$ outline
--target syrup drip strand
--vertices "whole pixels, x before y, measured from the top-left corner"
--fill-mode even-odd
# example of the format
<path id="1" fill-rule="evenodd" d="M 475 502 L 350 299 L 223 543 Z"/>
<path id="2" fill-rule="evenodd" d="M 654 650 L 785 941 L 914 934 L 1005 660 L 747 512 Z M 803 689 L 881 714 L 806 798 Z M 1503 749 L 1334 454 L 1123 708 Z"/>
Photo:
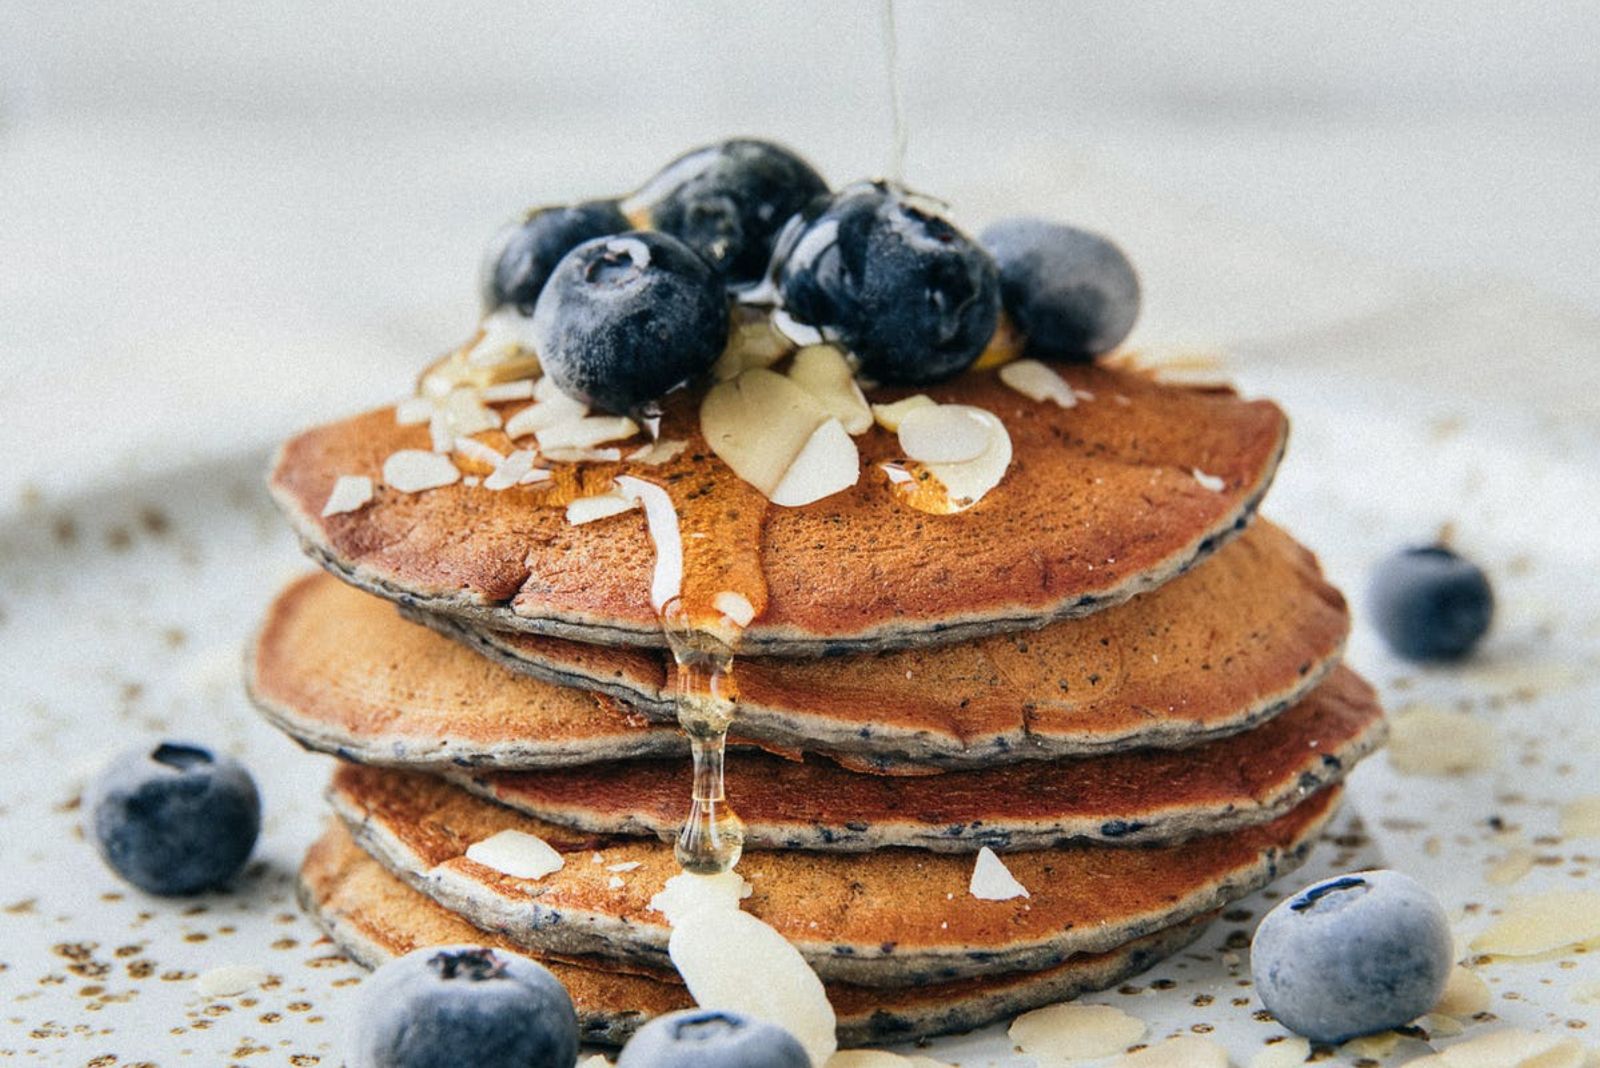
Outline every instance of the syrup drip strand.
<path id="1" fill-rule="evenodd" d="M 675 700 L 679 725 L 690 740 L 694 772 L 690 810 L 675 844 L 675 856 L 683 870 L 702 875 L 720 874 L 733 868 L 742 854 L 745 835 L 742 822 L 727 801 L 725 791 L 725 758 L 727 731 L 735 715 L 737 695 L 733 674 L 734 650 L 718 637 L 683 623 L 681 602 L 673 601 L 663 611 L 665 633 L 677 664 Z"/>
<path id="2" fill-rule="evenodd" d="M 894 0 L 881 0 L 882 33 L 892 124 L 892 133 L 886 178 L 896 185 L 903 184 L 903 173 L 908 137 L 905 121 L 894 5 Z"/>

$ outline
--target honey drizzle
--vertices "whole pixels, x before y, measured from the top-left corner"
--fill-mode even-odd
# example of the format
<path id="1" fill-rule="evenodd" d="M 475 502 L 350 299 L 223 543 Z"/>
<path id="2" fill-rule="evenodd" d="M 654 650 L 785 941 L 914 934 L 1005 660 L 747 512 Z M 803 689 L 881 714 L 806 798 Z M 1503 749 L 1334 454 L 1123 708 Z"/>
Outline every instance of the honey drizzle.
<path id="1" fill-rule="evenodd" d="M 886 178 L 897 185 L 903 183 L 903 174 L 908 138 L 904 112 L 902 86 L 898 53 L 898 39 L 895 16 L 894 0 L 882 0 L 881 9 L 883 45 L 892 125 L 892 131 Z"/>
<path id="2" fill-rule="evenodd" d="M 735 648 L 693 623 L 680 598 L 663 607 L 663 628 L 676 663 L 674 697 L 679 725 L 690 741 L 693 765 L 690 809 L 675 844 L 675 856 L 684 871 L 710 876 L 732 869 L 741 857 L 744 841 L 744 826 L 725 796 L 725 758 L 727 734 L 736 714 L 737 689 L 734 677 Z"/>

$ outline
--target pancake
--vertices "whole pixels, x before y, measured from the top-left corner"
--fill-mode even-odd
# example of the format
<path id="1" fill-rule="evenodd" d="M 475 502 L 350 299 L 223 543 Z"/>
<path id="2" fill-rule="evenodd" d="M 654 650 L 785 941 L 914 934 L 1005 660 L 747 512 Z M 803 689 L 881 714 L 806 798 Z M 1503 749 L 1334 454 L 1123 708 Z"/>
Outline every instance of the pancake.
<path id="1" fill-rule="evenodd" d="M 1336 806 L 1340 787 L 1324 789 L 1273 822 L 1166 847 L 1126 848 L 1084 845 L 1006 855 L 1006 864 L 1032 897 L 984 902 L 968 894 L 972 857 L 915 850 L 882 850 L 863 855 L 752 850 L 738 868 L 755 890 L 744 906 L 792 941 L 823 978 L 876 986 L 894 986 L 1047 968 L 1080 953 L 1098 953 L 1217 908 L 1299 864 Z M 476 924 L 543 952 L 592 955 L 665 967 L 668 927 L 647 903 L 679 869 L 671 847 L 654 840 L 591 837 L 489 803 L 430 775 L 344 764 L 336 771 L 329 792 L 330 803 L 364 849 L 407 883 Z M 506 829 L 537 835 L 570 859 L 562 870 L 538 881 L 517 880 L 465 858 L 468 847 Z M 634 863 L 615 889 L 610 865 Z"/>
<path id="2" fill-rule="evenodd" d="M 551 969 L 572 995 L 584 1043 L 619 1047 L 642 1024 L 656 1015 L 693 1006 L 675 973 L 655 969 L 621 970 L 614 963 L 540 955 L 477 928 L 392 876 L 356 846 L 342 826 L 335 824 L 310 849 L 300 872 L 299 895 L 303 906 L 352 959 L 369 968 L 426 945 L 479 944 L 532 956 Z M 1112 986 L 1192 943 L 1204 931 L 1208 915 L 1145 936 L 1101 954 L 1078 956 L 1046 970 L 893 990 L 875 989 L 834 982 L 827 985 L 828 996 L 838 1016 L 838 1035 L 842 1046 L 895 1042 L 970 1030 L 1037 1007 Z"/>
<path id="3" fill-rule="evenodd" d="M 911 847 L 943 852 L 1040 850 L 1084 840 L 1129 844 L 1174 842 L 1270 821 L 1344 774 L 1381 743 L 1386 729 L 1373 689 L 1343 666 L 1299 705 L 1255 730 L 1184 751 L 1135 751 L 1080 761 L 1040 762 L 904 779 L 856 774 L 825 761 L 796 762 L 756 751 L 731 752 L 727 761 L 728 790 L 746 827 L 746 848 L 857 852 L 892 847 Z M 449 777 L 474 793 L 551 823 L 603 835 L 648 835 L 671 842 L 687 811 L 693 776 L 688 760 L 650 760 L 533 772 L 463 773 Z"/>
<path id="4" fill-rule="evenodd" d="M 816 660 L 743 657 L 737 667 L 741 694 L 736 733 L 772 748 L 826 753 L 859 769 L 887 772 L 984 767 L 1024 760 L 1193 744 L 1253 726 L 1282 710 L 1319 682 L 1340 655 L 1349 620 L 1342 597 L 1321 578 L 1314 557 L 1277 528 L 1260 522 L 1202 566 L 1154 592 L 1087 619 L 1057 623 L 1025 635 L 995 637 L 938 649 Z M 305 745 L 370 763 L 520 769 L 677 754 L 684 750 L 675 732 L 645 729 L 638 716 L 567 688 L 576 686 L 620 699 L 656 723 L 674 724 L 667 656 L 650 650 L 602 648 L 558 639 L 464 629 L 437 615 L 422 618 L 520 673 L 510 674 L 396 617 L 387 604 L 324 577 L 298 580 L 270 606 L 249 666 L 249 687 L 267 716 Z"/>
<path id="5" fill-rule="evenodd" d="M 1032 401 L 1002 384 L 993 371 L 971 372 L 925 391 L 937 401 L 978 406 L 1001 418 L 1012 438 L 1013 462 L 1001 483 L 966 513 L 937 517 L 899 503 L 879 465 L 900 458 L 896 436 L 876 426 L 856 439 L 863 471 L 856 486 L 804 507 L 775 507 L 711 453 L 699 432 L 696 393 L 683 390 L 664 399 L 661 437 L 690 442 L 684 454 L 658 467 L 635 463 L 557 464 L 552 482 L 495 493 L 461 483 L 412 495 L 379 485 L 371 503 L 353 513 L 320 515 L 336 479 L 345 474 L 379 478 L 385 459 L 399 449 L 430 447 L 426 427 L 398 425 L 390 407 L 303 432 L 280 449 L 269 482 L 276 498 L 316 560 L 358 586 L 404 603 L 500 629 L 549 634 L 600 644 L 665 645 L 649 596 L 655 551 L 639 511 L 573 527 L 553 504 L 610 488 L 612 477 L 627 472 L 668 489 L 685 532 L 685 595 L 735 589 L 757 612 L 744 637 L 745 653 L 799 656 L 945 643 L 1089 614 L 1165 583 L 1243 528 L 1269 485 L 1286 442 L 1287 420 L 1270 401 L 1243 401 L 1232 392 L 1165 385 L 1133 369 L 1070 364 L 1056 368 L 1074 387 L 1093 396 L 1069 409 Z M 479 439 L 507 452 L 511 442 L 496 430 Z M 869 399 L 890 402 L 910 391 L 879 388 Z"/>

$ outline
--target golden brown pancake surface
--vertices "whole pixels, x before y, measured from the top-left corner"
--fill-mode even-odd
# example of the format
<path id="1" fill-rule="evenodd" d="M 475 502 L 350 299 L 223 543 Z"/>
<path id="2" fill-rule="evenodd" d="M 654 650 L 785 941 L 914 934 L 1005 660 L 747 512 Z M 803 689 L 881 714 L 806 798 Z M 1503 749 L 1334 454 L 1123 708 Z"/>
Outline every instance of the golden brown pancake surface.
<path id="1" fill-rule="evenodd" d="M 823 978 L 888 987 L 1053 966 L 1076 953 L 1097 953 L 1219 907 L 1297 865 L 1336 806 L 1340 790 L 1329 786 L 1270 823 L 1163 847 L 1074 846 L 1005 855 L 1005 863 L 1032 897 L 1001 901 L 978 900 L 968 892 L 973 857 L 900 849 L 851 854 L 781 851 L 747 853 L 737 869 L 755 890 L 744 906 L 793 942 Z M 679 869 L 670 846 L 654 840 L 589 837 L 482 800 L 432 776 L 345 764 L 335 772 L 329 800 L 365 849 L 406 882 L 479 925 L 546 952 L 592 954 L 664 966 L 668 927 L 648 902 Z M 508 829 L 539 836 L 565 855 L 565 868 L 537 882 L 509 877 L 465 857 L 469 846 Z M 610 865 L 636 863 L 614 889 Z"/>
<path id="2" fill-rule="evenodd" d="M 1349 620 L 1342 598 L 1322 578 L 1313 556 L 1276 528 L 1261 521 L 1198 567 L 1153 592 L 1084 619 L 1056 622 L 1037 631 L 896 653 L 804 660 L 744 656 L 737 665 L 741 694 L 737 734 L 780 749 L 823 752 L 875 771 L 915 771 L 915 766 L 962 768 L 1152 746 L 1183 746 L 1247 728 L 1280 711 L 1323 678 L 1341 651 Z M 459 629 L 435 615 L 427 621 L 520 672 L 513 675 L 395 616 L 386 603 L 325 578 L 294 582 L 271 605 L 251 662 L 251 689 L 270 716 L 306 744 L 378 763 L 519 768 L 682 752 L 673 735 L 645 729 L 624 711 L 567 688 L 592 689 L 620 699 L 658 723 L 674 723 L 668 656 L 651 650 L 600 647 L 554 638 Z"/>
<path id="3" fill-rule="evenodd" d="M 272 490 L 314 556 L 350 581 L 396 600 L 503 629 L 555 634 L 606 644 L 663 644 L 649 596 L 654 551 L 638 511 L 574 527 L 550 501 L 603 490 L 618 473 L 629 473 L 666 487 L 685 527 L 686 589 L 725 585 L 749 596 L 759 613 L 745 635 L 745 652 L 802 655 L 947 642 L 1090 613 L 1169 580 L 1244 525 L 1270 481 L 1285 443 L 1286 419 L 1270 401 L 1244 401 L 1231 392 L 1164 385 L 1128 369 L 1088 365 L 1057 368 L 1074 387 L 1094 396 L 1070 409 L 1028 399 L 1000 383 L 994 372 L 972 372 L 925 391 L 937 401 L 981 406 L 1003 420 L 1013 440 L 1013 463 L 1003 481 L 967 513 L 935 517 L 896 501 L 879 464 L 900 458 L 896 437 L 876 426 L 857 439 L 863 470 L 856 486 L 802 508 L 772 507 L 710 452 L 698 432 L 697 396 L 687 390 L 666 398 L 661 435 L 691 443 L 685 453 L 665 465 L 591 464 L 577 472 L 562 464 L 550 487 L 519 487 L 498 494 L 460 484 L 409 495 L 379 484 L 374 500 L 359 511 L 323 518 L 320 511 L 339 475 L 380 476 L 385 459 L 400 448 L 429 448 L 426 427 L 400 427 L 388 408 L 301 433 L 281 449 L 271 477 Z M 907 391 L 879 390 L 870 399 L 891 401 Z M 1220 480 L 1220 490 L 1207 489 L 1195 472 Z"/>
<path id="4" fill-rule="evenodd" d="M 502 936 L 483 931 L 402 883 L 359 849 L 342 826 L 334 824 L 310 849 L 300 870 L 299 893 L 303 904 L 338 944 L 357 961 L 369 968 L 422 947 L 461 944 L 482 945 L 535 957 L 552 970 L 573 997 L 584 1042 L 618 1047 L 647 1019 L 694 1004 L 674 973 L 656 969 L 629 968 L 610 961 L 553 957 L 534 953 Z M 1046 970 L 897 989 L 876 989 L 835 982 L 827 985 L 827 995 L 837 1014 L 839 1041 L 847 1046 L 912 1039 L 967 1030 L 1034 1008 L 1112 985 L 1188 945 L 1204 931 L 1209 915 L 1150 934 L 1102 954 L 1078 956 Z"/>

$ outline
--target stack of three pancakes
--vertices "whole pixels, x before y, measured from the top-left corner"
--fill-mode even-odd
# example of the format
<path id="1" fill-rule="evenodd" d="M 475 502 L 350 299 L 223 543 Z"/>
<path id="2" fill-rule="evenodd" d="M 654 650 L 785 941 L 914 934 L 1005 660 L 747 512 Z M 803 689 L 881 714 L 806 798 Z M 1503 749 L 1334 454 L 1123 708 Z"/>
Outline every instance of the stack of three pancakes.
<path id="1" fill-rule="evenodd" d="M 863 477 L 855 487 L 800 509 L 773 508 L 734 479 L 699 438 L 691 398 L 667 407 L 660 434 L 690 443 L 668 464 L 594 462 L 564 481 L 599 488 L 628 473 L 666 487 L 682 517 L 712 511 L 736 517 L 763 593 L 738 657 L 739 704 L 728 762 L 729 796 L 746 824 L 746 909 L 790 939 L 824 981 L 846 1046 L 958 1031 L 1116 983 L 1195 940 L 1218 909 L 1298 865 L 1336 808 L 1342 776 L 1382 741 L 1383 721 L 1371 689 L 1340 662 L 1349 616 L 1309 552 L 1254 514 L 1282 454 L 1287 424 L 1272 404 L 1160 383 L 1126 367 L 1063 368 L 1082 402 L 1067 408 L 1026 399 L 979 370 L 929 392 L 1000 416 L 1015 452 L 1007 477 L 971 510 L 933 517 L 899 503 L 873 465 L 893 459 L 893 435 L 861 438 Z M 692 1004 L 667 955 L 669 925 L 650 900 L 678 870 L 671 843 L 689 806 L 688 745 L 673 724 L 674 671 L 649 601 L 655 547 L 637 511 L 574 527 L 543 491 L 490 492 L 463 482 L 409 495 L 385 487 L 360 511 L 319 514 L 339 475 L 375 475 L 395 450 L 426 447 L 426 432 L 382 411 L 307 432 L 284 446 L 272 488 L 313 556 L 331 572 L 294 581 L 270 607 L 250 664 L 250 689 L 266 716 L 305 746 L 343 757 L 328 792 L 337 819 L 305 859 L 301 897 L 350 955 L 369 965 L 428 944 L 485 941 L 545 960 L 571 991 L 588 1041 L 616 1045 L 648 1017 Z M 538 837 L 562 855 L 562 868 L 522 879 L 468 857 L 470 847 L 509 829 Z"/>

